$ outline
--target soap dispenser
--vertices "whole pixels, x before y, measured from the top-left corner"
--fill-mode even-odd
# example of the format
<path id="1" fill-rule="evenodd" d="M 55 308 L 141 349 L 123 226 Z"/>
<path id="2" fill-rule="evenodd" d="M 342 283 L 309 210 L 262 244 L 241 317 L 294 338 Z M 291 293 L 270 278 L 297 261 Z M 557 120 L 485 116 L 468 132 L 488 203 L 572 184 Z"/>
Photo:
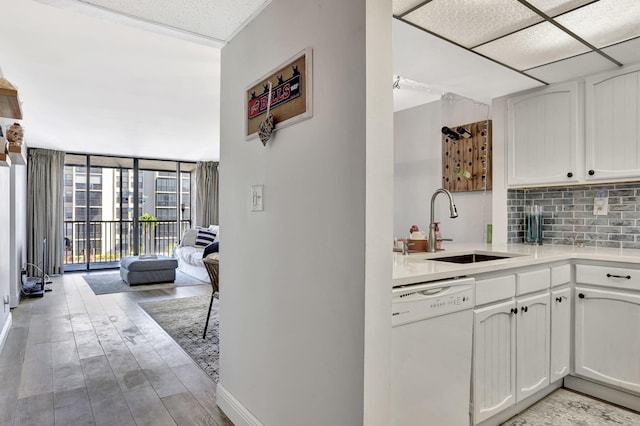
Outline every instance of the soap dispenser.
<path id="1" fill-rule="evenodd" d="M 441 234 L 439 228 L 439 222 L 434 222 L 434 227 L 436 240 L 435 244 L 436 250 L 442 250 L 441 245 L 442 245 L 441 238 Z"/>

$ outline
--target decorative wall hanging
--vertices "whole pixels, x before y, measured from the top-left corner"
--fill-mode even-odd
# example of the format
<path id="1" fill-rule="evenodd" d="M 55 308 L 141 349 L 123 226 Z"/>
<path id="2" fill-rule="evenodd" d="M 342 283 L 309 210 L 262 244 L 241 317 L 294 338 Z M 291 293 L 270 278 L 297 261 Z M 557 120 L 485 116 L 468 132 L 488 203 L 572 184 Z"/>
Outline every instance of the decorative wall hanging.
<path id="1" fill-rule="evenodd" d="M 478 122 L 449 127 L 443 127 L 442 132 L 442 187 L 452 192 L 491 190 L 492 186 L 492 156 L 491 119 Z"/>
<path id="2" fill-rule="evenodd" d="M 246 130 L 245 134 L 247 140 L 252 139 L 259 131 L 262 123 L 263 130 L 268 130 L 270 120 L 266 118 L 271 115 L 273 120 L 271 124 L 274 131 L 311 117 L 312 113 L 312 48 L 307 48 L 261 78 L 257 80 L 248 87 L 245 94 L 245 105 L 246 117 L 245 124 Z M 261 134 L 262 143 L 266 145 L 266 141 Z"/>

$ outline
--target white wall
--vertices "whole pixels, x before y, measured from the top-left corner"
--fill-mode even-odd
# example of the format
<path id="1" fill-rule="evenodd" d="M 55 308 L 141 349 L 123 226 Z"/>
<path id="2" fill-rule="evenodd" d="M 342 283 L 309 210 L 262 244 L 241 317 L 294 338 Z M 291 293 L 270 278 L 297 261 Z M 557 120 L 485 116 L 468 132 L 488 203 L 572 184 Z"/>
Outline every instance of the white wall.
<path id="1" fill-rule="evenodd" d="M 441 101 L 431 103 L 394 113 L 394 234 L 398 237 L 408 237 L 409 228 L 414 224 L 426 232 L 428 231 L 430 198 L 434 190 L 440 187 L 441 151 L 440 130 L 442 126 L 442 120 Z M 437 217 L 444 221 L 446 216 Z"/>
<path id="2" fill-rule="evenodd" d="M 384 412 L 388 409 L 389 298 L 391 274 L 391 126 L 390 49 L 384 42 L 381 50 L 389 55 L 380 68 L 366 66 L 366 36 L 376 32 L 375 24 L 385 20 L 379 36 L 390 40 L 390 4 L 387 0 L 367 1 L 315 0 L 275 0 L 223 49 L 221 90 L 220 225 L 224 229 L 221 253 L 221 380 L 218 387 L 218 403 L 236 425 L 248 424 L 248 417 L 267 426 L 389 424 Z M 266 148 L 258 139 L 244 141 L 243 95 L 249 84 L 307 46 L 313 48 L 313 118 L 276 132 Z M 249 212 L 250 185 L 264 184 L 264 212 Z M 389 88 L 388 94 L 376 96 L 385 105 L 377 107 L 366 103 L 374 83 L 379 91 Z M 382 413 L 378 419 L 364 415 L 365 405 Z M 380 172 L 371 189 L 365 186 L 374 171 Z M 382 356 L 367 353 L 375 343 Z M 371 372 L 377 370 L 380 381 L 372 381 Z M 382 408 L 369 406 L 376 398 Z"/>
<path id="3" fill-rule="evenodd" d="M 27 195 L 26 190 L 27 181 L 26 166 L 12 166 L 10 174 L 10 238 L 10 285 L 11 307 L 17 307 L 20 299 L 21 271 L 22 267 L 26 261 L 26 247 L 27 243 L 26 230 Z"/>
<path id="4" fill-rule="evenodd" d="M 452 126 L 485 120 L 490 115 L 489 106 L 468 99 L 455 96 L 445 95 L 442 100 L 394 113 L 394 234 L 399 237 L 406 237 L 411 225 L 415 224 L 427 233 L 430 216 L 430 204 L 432 193 L 442 185 L 442 171 L 441 126 Z M 440 227 L 443 238 L 451 238 L 456 242 L 480 242 L 485 240 L 486 223 L 491 223 L 492 191 L 454 192 L 453 194 L 459 215 L 456 219 L 449 218 L 448 202 L 443 195 L 437 197 L 435 207 L 435 220 L 441 222 Z M 442 245 L 446 249 L 447 242 Z"/>
<path id="5" fill-rule="evenodd" d="M 2 303 L 4 297 L 10 293 L 10 283 L 11 279 L 10 272 L 10 239 L 9 239 L 11 223 L 10 222 L 11 214 L 9 208 L 4 207 L 0 209 L 0 306 L 0 338 L 0 350 L 1 350 L 7 335 L 10 322 L 10 311 L 9 306 Z M 7 167 L 0 167 L 0 206 L 10 206 L 10 169 Z"/>
<path id="6" fill-rule="evenodd" d="M 493 218 L 493 243 L 498 244 L 507 244 L 508 222 L 507 199 L 506 177 L 507 169 L 507 152 L 506 148 L 507 134 L 507 97 L 502 97 L 492 100 L 493 128 L 493 192 L 492 212 Z"/>

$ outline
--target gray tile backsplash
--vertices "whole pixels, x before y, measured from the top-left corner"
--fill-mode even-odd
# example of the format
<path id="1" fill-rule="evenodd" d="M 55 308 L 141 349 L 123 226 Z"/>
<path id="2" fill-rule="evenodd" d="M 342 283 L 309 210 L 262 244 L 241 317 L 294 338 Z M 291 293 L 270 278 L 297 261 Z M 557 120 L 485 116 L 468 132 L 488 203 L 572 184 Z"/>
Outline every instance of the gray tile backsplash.
<path id="1" fill-rule="evenodd" d="M 590 246 L 624 248 L 640 248 L 640 182 L 634 183 L 519 189 L 508 190 L 507 198 L 508 220 L 508 242 L 521 244 L 524 240 L 524 205 L 535 204 L 543 207 L 543 244 L 553 244 L 572 245 L 576 243 Z M 608 215 L 593 215 L 594 198 L 599 195 L 608 197 Z"/>

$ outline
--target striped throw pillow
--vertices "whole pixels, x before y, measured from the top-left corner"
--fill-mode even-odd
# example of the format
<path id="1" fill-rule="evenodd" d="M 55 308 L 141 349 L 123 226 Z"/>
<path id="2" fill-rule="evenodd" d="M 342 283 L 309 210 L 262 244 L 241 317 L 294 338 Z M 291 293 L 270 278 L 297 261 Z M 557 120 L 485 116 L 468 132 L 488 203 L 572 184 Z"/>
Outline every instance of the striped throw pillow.
<path id="1" fill-rule="evenodd" d="M 205 247 L 210 244 L 214 242 L 216 237 L 216 233 L 205 229 L 198 229 L 196 238 L 195 242 L 195 246 L 200 246 Z"/>

